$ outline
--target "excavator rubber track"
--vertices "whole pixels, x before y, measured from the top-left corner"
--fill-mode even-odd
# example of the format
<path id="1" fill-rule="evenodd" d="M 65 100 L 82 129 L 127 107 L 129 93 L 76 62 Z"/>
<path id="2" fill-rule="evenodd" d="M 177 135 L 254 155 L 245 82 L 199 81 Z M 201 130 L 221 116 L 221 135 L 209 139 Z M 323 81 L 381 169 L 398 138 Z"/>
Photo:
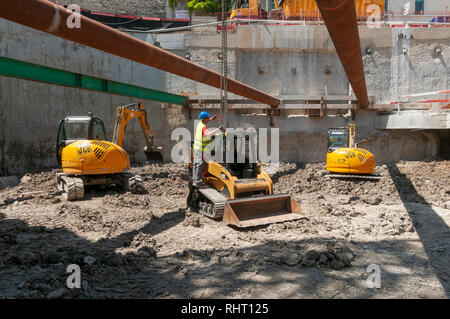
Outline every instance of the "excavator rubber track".
<path id="1" fill-rule="evenodd" d="M 361 174 L 341 173 L 334 173 L 326 172 L 324 176 L 326 177 L 340 179 L 350 179 L 365 180 L 369 180 L 378 181 L 381 179 L 381 175 L 370 174 L 364 175 L 366 174 Z"/>
<path id="2" fill-rule="evenodd" d="M 68 201 L 82 200 L 84 197 L 84 187 L 90 185 L 97 185 L 120 184 L 123 188 L 125 190 L 135 194 L 145 193 L 142 176 L 130 173 L 124 173 L 114 174 L 107 176 L 96 175 L 79 177 L 65 174 L 66 173 L 57 173 L 57 188 Z"/>
<path id="3" fill-rule="evenodd" d="M 123 180 L 122 185 L 124 189 L 131 192 L 132 193 L 141 193 L 145 191 L 145 188 L 143 184 L 143 180 L 141 176 L 136 174 L 126 173 L 125 173 L 121 176 L 123 176 Z"/>
<path id="4" fill-rule="evenodd" d="M 84 197 L 84 184 L 82 179 L 77 177 L 73 177 L 62 174 L 57 174 L 57 188 L 68 201 L 82 200 Z"/>

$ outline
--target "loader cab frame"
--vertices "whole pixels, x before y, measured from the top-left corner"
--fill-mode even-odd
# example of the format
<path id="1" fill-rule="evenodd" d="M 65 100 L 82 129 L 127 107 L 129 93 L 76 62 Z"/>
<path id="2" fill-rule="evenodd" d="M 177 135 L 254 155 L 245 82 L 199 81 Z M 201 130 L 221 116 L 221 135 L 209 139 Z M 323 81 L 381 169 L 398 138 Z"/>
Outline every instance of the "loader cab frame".
<path id="1" fill-rule="evenodd" d="M 104 122 L 100 118 L 90 115 L 87 116 L 73 116 L 67 117 L 59 123 L 58 134 L 56 144 L 56 157 L 57 161 L 61 166 L 61 154 L 64 147 L 78 140 L 99 140 L 106 141 L 106 132 Z"/>
<path id="2" fill-rule="evenodd" d="M 234 146 L 233 163 L 226 163 L 226 168 L 231 172 L 233 176 L 235 176 L 239 179 L 256 178 L 258 173 L 257 169 L 258 167 L 257 162 L 251 162 L 248 156 L 251 147 L 250 142 L 250 136 L 246 135 L 240 138 L 240 143 L 244 143 L 238 150 L 238 141 L 239 137 L 234 135 Z M 244 157 L 244 162 L 239 162 L 238 157 L 238 152 L 243 152 L 242 156 Z M 253 155 L 257 156 L 257 153 Z"/>
<path id="3" fill-rule="evenodd" d="M 328 144 L 327 148 L 329 153 L 330 153 L 337 150 L 341 148 L 345 148 L 349 147 L 349 133 L 348 129 L 344 128 L 330 128 L 328 131 Z"/>

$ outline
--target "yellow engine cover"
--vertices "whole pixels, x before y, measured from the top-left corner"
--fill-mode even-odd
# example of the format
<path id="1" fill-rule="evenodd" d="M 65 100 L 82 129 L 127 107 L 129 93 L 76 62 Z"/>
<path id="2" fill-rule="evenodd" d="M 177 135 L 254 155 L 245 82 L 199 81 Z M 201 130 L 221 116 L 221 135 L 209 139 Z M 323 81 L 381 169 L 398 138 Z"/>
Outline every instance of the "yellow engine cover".
<path id="1" fill-rule="evenodd" d="M 370 174 L 373 172 L 375 165 L 375 159 L 374 155 L 370 152 L 364 149 L 358 148 L 342 148 L 332 152 L 327 153 L 326 169 L 331 172 L 340 173 L 365 174 Z"/>
<path id="2" fill-rule="evenodd" d="M 126 171 L 130 168 L 130 163 L 128 155 L 122 147 L 107 141 L 91 140 L 79 140 L 70 144 L 63 148 L 61 156 L 63 172 L 68 174 L 83 175 L 110 174 Z"/>

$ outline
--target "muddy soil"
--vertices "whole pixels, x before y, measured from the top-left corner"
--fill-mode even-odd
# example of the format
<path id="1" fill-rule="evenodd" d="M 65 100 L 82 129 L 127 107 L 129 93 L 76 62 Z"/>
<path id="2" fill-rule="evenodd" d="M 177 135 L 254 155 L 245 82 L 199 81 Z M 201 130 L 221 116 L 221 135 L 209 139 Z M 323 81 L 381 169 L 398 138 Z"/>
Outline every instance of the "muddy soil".
<path id="1" fill-rule="evenodd" d="M 302 205 L 303 217 L 299 220 L 244 230 L 240 230 L 189 211 L 186 206 L 188 190 L 188 170 L 184 164 L 149 165 L 132 169 L 144 177 L 147 194 L 132 194 L 114 187 L 87 189 L 84 201 L 68 202 L 56 191 L 54 171 L 26 175 L 19 186 L 0 190 L 0 296 L 4 298 L 391 298 L 448 298 L 450 294 L 450 230 L 450 161 L 429 162 L 402 162 L 392 165 L 376 167 L 376 173 L 381 175 L 380 181 L 342 180 L 329 178 L 324 173 L 324 164 L 283 163 L 273 177 L 275 193 L 290 193 Z M 68 277 L 67 266 L 77 264 L 81 271 L 81 289 L 68 289 L 66 283 Z M 380 288 L 370 286 L 368 267 L 380 269 Z"/>

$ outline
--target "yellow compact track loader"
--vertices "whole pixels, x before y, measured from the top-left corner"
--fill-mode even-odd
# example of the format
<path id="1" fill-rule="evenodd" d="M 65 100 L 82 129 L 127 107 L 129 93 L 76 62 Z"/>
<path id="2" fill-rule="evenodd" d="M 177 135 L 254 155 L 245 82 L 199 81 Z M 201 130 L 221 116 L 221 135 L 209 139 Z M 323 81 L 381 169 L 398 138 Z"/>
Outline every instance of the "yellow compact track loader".
<path id="1" fill-rule="evenodd" d="M 269 175 L 265 173 L 262 163 L 250 163 L 248 153 L 248 137 L 245 141 L 245 163 L 237 163 L 236 147 L 234 147 L 234 156 L 235 160 L 232 164 L 220 163 L 214 161 L 207 163 L 200 186 L 193 186 L 191 180 L 189 186 L 190 190 L 187 201 L 188 206 L 195 211 L 214 219 L 221 219 L 226 223 L 242 228 L 287 221 L 301 218 L 301 207 L 290 195 L 286 194 L 273 195 L 273 183 Z M 192 162 L 189 170 L 192 177 Z"/>
<path id="2" fill-rule="evenodd" d="M 138 118 L 145 138 L 147 159 L 162 158 L 159 151 L 153 151 L 153 138 L 150 134 L 150 129 L 142 103 L 138 103 L 138 109 L 135 104 L 117 107 L 116 114 L 113 142 L 106 141 L 106 136 L 104 124 L 102 120 L 90 114 L 86 116 L 69 116 L 60 122 L 56 148 L 57 161 L 62 166 L 63 172 L 57 174 L 57 186 L 67 200 L 80 200 L 84 198 L 84 187 L 88 185 L 100 185 L 119 184 L 125 189 L 136 193 L 143 189 L 142 180 L 140 176 L 129 173 L 130 163 L 129 157 L 123 146 L 125 129 L 129 119 Z"/>
<path id="3" fill-rule="evenodd" d="M 358 147 L 356 143 L 356 131 L 355 124 L 351 123 L 347 127 L 337 128 L 330 128 L 328 131 L 328 149 L 326 161 L 326 171 L 336 174 L 327 174 L 331 177 L 348 178 L 374 179 L 378 179 L 380 177 L 372 174 L 375 166 L 375 156 L 369 151 Z"/>

